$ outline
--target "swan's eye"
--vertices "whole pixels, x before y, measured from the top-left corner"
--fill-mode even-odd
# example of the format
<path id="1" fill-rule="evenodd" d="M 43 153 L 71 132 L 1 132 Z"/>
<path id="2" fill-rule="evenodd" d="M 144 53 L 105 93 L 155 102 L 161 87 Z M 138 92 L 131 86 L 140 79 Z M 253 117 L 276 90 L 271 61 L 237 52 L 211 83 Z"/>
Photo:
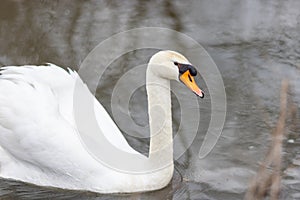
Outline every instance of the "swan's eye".
<path id="1" fill-rule="evenodd" d="M 175 60 L 174 65 L 178 66 L 179 65 L 178 62 L 177 63 Z"/>

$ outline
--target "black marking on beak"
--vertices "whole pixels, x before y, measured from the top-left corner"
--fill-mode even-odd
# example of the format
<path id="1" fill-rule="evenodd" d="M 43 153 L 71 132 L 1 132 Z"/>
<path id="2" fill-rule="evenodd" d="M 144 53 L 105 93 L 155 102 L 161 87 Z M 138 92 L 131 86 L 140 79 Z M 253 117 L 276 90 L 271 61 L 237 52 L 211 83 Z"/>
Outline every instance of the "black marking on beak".
<path id="1" fill-rule="evenodd" d="M 176 62 L 174 62 L 174 65 L 178 66 L 179 70 L 179 73 L 182 74 L 188 70 L 189 70 L 191 75 L 194 76 L 198 75 L 197 74 L 197 72 L 196 68 L 191 65 L 187 64 L 183 64 Z"/>

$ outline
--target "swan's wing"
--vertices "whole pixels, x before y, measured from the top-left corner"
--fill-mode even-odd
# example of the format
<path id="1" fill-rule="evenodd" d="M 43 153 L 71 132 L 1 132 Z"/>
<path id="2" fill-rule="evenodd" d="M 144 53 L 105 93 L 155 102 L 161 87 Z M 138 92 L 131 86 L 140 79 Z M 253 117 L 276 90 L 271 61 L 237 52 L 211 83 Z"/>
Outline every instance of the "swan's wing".
<path id="1" fill-rule="evenodd" d="M 63 167 L 59 163 L 55 163 L 58 159 L 54 159 L 57 156 L 64 158 L 63 153 L 69 148 L 65 139 L 68 138 L 72 141 L 77 138 L 73 136 L 74 132 L 61 116 L 58 109 L 58 102 L 51 88 L 43 84 L 39 84 L 32 78 L 21 73 L 22 69 L 15 71 L 19 73 L 12 73 L 13 68 L 6 68 L 10 71 L 3 71 L 0 80 L 0 145 L 12 158 L 15 163 L 6 163 L 7 160 L 0 158 L 2 167 L 10 166 L 17 168 L 16 163 L 25 166 L 33 165 L 40 169 L 53 168 L 61 171 Z M 17 170 L 10 173 L 25 173 Z"/>
<path id="2" fill-rule="evenodd" d="M 62 159 L 73 162 L 71 157 L 81 159 L 84 163 L 84 158 L 86 153 L 78 137 L 77 130 L 73 115 L 73 88 L 78 76 L 75 72 L 70 71 L 68 72 L 54 65 L 48 66 L 38 66 L 10 67 L 2 68 L 0 79 L 0 144 L 3 149 L 15 158 L 23 162 L 33 163 L 35 165 L 46 168 L 59 168 L 57 161 Z M 102 122 L 98 120 L 100 128 L 102 123 L 109 124 L 109 128 L 102 131 L 105 137 L 115 146 L 125 151 L 136 154 L 137 152 L 130 147 L 117 127 L 99 102 L 95 99 L 95 111 L 97 119 L 102 119 Z M 85 85 L 81 83 L 86 92 L 90 93 Z M 61 168 L 67 167 L 64 162 Z M 111 132 L 104 132 L 108 130 Z"/>

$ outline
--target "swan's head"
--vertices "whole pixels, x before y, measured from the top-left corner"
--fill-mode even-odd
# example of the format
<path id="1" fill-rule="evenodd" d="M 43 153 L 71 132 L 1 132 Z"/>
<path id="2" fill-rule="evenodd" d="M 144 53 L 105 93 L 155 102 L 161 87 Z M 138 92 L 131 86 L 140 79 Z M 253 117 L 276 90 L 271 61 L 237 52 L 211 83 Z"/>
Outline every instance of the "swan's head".
<path id="1" fill-rule="evenodd" d="M 198 96 L 202 98 L 204 97 L 204 95 L 203 91 L 199 88 L 194 79 L 195 78 L 193 77 L 197 75 L 197 71 L 196 68 L 192 66 L 192 65 L 184 56 L 179 53 L 174 51 L 167 50 L 165 51 L 161 51 L 157 53 L 152 56 L 149 62 L 149 67 L 154 74 L 163 78 L 171 80 L 176 80 L 181 82 L 184 84 Z"/>

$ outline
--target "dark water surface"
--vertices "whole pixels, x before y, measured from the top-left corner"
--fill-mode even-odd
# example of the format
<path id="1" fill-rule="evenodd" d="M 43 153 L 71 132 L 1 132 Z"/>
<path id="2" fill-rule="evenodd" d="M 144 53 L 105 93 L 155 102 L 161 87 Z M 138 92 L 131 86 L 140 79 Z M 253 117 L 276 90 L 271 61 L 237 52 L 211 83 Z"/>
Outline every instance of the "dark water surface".
<path id="1" fill-rule="evenodd" d="M 250 179 L 257 171 L 259 164 L 263 159 L 268 147 L 271 129 L 276 123 L 279 113 L 280 84 L 283 79 L 288 79 L 291 87 L 289 95 L 299 111 L 300 91 L 300 1 L 296 0 L 283 1 L 279 0 L 267 1 L 260 0 L 246 1 L 227 0 L 223 1 L 173 1 L 169 0 L 159 1 L 73 1 L 69 0 L 61 1 L 33 0 L 25 1 L 2 1 L 0 3 L 0 65 L 42 64 L 48 62 L 54 63 L 65 68 L 69 67 L 76 70 L 87 55 L 94 47 L 107 38 L 116 33 L 134 28 L 155 26 L 169 28 L 186 34 L 202 44 L 215 61 L 222 75 L 225 84 L 227 97 L 227 113 L 226 122 L 221 137 L 213 151 L 204 159 L 198 159 L 198 152 L 210 119 L 210 103 L 209 98 L 200 101 L 201 122 L 198 134 L 188 151 L 175 162 L 175 172 L 173 181 L 169 186 L 159 191 L 145 193 L 116 195 L 102 195 L 88 192 L 72 191 L 41 187 L 8 180 L 0 180 L 0 199 L 173 199 L 242 199 Z M 300 135 L 299 112 L 293 117 L 294 120 L 287 129 L 287 139 L 284 143 L 284 156 L 282 190 L 281 199 L 300 199 Z M 146 63 L 152 54 L 158 50 L 145 49 L 129 53 L 115 60 L 108 69 L 97 90 L 97 98 L 111 113 L 110 106 L 111 94 L 114 86 L 123 73 L 135 66 Z M 133 96 L 129 106 L 133 119 L 139 124 L 146 126 L 148 122 L 145 88 L 140 88 Z M 148 151 L 148 141 L 126 136 L 130 144 L 143 153 Z M 174 129 L 178 128 L 176 124 L 180 119 L 180 107 L 173 96 Z M 137 38 L 133 41 L 126 41 L 110 48 L 117 48 L 142 42 L 142 38 Z M 183 143 L 189 137 L 188 133 L 181 138 Z M 180 148 L 180 144 L 175 144 L 175 148 Z"/>

